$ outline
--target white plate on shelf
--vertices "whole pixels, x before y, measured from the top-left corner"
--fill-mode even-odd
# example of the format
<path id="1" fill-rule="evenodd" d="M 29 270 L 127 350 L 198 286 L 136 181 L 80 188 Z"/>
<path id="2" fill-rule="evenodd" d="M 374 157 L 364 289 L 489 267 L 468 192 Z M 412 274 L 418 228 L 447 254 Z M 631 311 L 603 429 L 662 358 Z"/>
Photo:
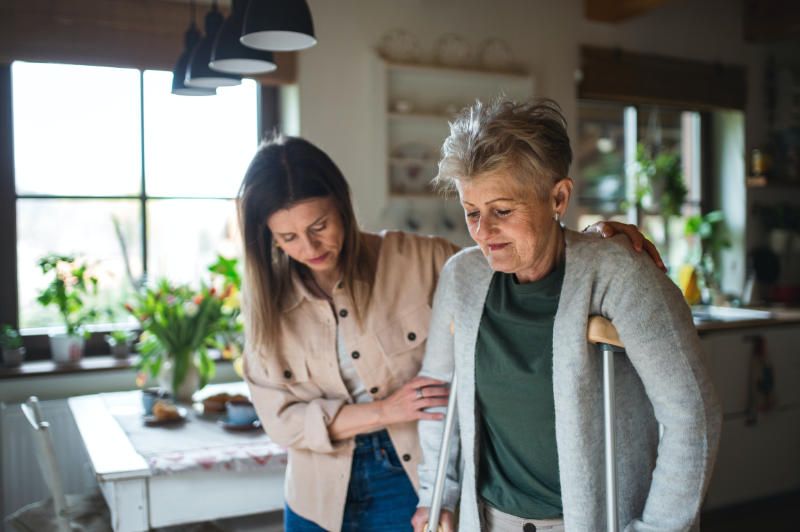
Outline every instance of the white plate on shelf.
<path id="1" fill-rule="evenodd" d="M 472 51 L 468 42 L 462 37 L 456 34 L 451 33 L 443 36 L 438 40 L 435 49 L 435 55 L 438 62 L 443 65 L 458 67 L 468 65 L 472 59 Z"/>
<path id="2" fill-rule="evenodd" d="M 401 145 L 392 150 L 392 155 L 390 161 L 390 172 L 391 188 L 396 192 L 415 193 L 430 191 L 430 182 L 438 171 L 438 160 L 436 156 L 437 151 L 427 144 L 416 142 L 411 142 Z"/>
<path id="3" fill-rule="evenodd" d="M 420 57 L 420 48 L 417 38 L 411 33 L 402 29 L 393 29 L 384 35 L 378 45 L 378 50 L 383 57 L 393 61 L 414 63 L 419 61 Z"/>
<path id="4" fill-rule="evenodd" d="M 510 46 L 506 41 L 496 38 L 492 38 L 483 42 L 479 48 L 478 52 L 480 64 L 485 68 L 493 70 L 505 70 L 510 69 L 513 65 L 513 57 Z"/>

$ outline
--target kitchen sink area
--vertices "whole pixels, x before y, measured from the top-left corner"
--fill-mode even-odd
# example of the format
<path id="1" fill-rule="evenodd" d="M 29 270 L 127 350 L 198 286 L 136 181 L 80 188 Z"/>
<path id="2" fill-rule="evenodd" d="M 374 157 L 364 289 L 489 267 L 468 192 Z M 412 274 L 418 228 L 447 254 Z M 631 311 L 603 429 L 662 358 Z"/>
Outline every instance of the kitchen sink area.
<path id="1" fill-rule="evenodd" d="M 711 322 L 731 322 L 761 320 L 768 320 L 776 317 L 773 312 L 766 310 L 705 305 L 691 307 L 693 318 L 695 325 Z"/>

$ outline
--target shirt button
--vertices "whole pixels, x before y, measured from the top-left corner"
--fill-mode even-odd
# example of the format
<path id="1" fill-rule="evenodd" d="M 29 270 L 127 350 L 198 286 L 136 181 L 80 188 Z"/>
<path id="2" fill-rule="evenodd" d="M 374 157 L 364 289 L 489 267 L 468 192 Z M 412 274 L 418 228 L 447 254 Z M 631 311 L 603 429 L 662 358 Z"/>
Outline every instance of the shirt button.
<path id="1" fill-rule="evenodd" d="M 358 359 L 360 357 L 360 353 L 358 351 L 354 351 L 351 353 L 351 357 L 354 359 Z"/>
<path id="2" fill-rule="evenodd" d="M 403 460 L 403 461 L 407 462 L 411 460 L 411 455 L 409 454 L 403 454 L 402 458 Z"/>
<path id="3" fill-rule="evenodd" d="M 283 374 L 286 379 L 290 379 L 292 376 L 292 372 L 289 370 L 285 370 Z"/>
<path id="4" fill-rule="evenodd" d="M 370 393 L 372 394 L 376 394 L 379 390 L 379 388 L 377 387 L 373 387 L 370 389 Z"/>
<path id="5" fill-rule="evenodd" d="M 414 341 L 416 338 L 416 334 L 413 332 L 409 332 L 407 336 L 408 340 L 410 341 Z"/>
<path id="6" fill-rule="evenodd" d="M 348 316 L 348 311 L 345 309 L 341 309 L 339 312 L 339 316 L 343 318 Z"/>
<path id="7" fill-rule="evenodd" d="M 536 532 L 536 526 L 532 523 L 527 523 L 523 525 L 523 532 Z"/>

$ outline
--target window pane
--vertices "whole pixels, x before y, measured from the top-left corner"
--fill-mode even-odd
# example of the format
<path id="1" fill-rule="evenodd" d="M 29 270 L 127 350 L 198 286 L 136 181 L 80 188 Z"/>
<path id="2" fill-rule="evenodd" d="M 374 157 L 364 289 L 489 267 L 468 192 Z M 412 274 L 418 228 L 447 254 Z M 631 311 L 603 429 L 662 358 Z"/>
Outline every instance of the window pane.
<path id="1" fill-rule="evenodd" d="M 16 189 L 19 194 L 75 195 L 121 195 L 138 194 L 141 177 L 140 140 L 140 83 L 138 70 L 85 66 L 15 62 L 12 66 L 15 171 Z"/>
<path id="2" fill-rule="evenodd" d="M 216 259 L 217 253 L 228 257 L 241 256 L 241 248 L 234 200 L 191 200 L 150 200 L 147 209 L 149 219 L 148 236 L 149 247 L 148 266 L 148 276 L 151 281 L 165 276 L 175 283 L 197 283 L 208 278 L 207 267 Z"/>
<path id="3" fill-rule="evenodd" d="M 579 203 L 596 212 L 612 213 L 621 211 L 621 204 L 625 199 L 624 142 L 624 105 L 582 101 L 579 105 L 579 135 L 576 154 L 580 173 Z"/>
<path id="4" fill-rule="evenodd" d="M 18 215 L 18 273 L 21 328 L 62 325 L 55 308 L 42 308 L 35 299 L 47 283 L 38 266 L 38 259 L 50 253 L 81 255 L 94 265 L 94 269 L 100 279 L 99 286 L 101 293 L 95 302 L 102 308 L 112 308 L 119 311 L 130 290 L 119 240 L 112 219 L 117 218 L 126 245 L 133 277 L 139 278 L 142 273 L 140 215 L 138 203 L 132 200 L 86 200 L 22 199 L 17 201 Z M 98 321 L 109 321 L 105 315 Z"/>
<path id="5" fill-rule="evenodd" d="M 144 75 L 144 108 L 146 184 L 148 196 L 234 197 L 250 160 L 254 154 L 258 142 L 257 121 L 257 90 L 255 81 L 245 79 L 241 86 L 219 89 L 216 96 L 204 97 L 178 96 L 171 94 L 172 75 L 168 72 L 146 71 Z"/>

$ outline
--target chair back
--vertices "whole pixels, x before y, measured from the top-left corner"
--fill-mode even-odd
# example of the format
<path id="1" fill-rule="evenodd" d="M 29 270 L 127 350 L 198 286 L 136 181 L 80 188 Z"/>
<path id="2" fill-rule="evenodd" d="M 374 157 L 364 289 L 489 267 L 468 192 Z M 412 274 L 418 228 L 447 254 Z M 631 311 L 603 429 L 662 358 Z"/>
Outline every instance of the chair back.
<path id="1" fill-rule="evenodd" d="M 21 404 L 21 408 L 31 427 L 36 441 L 35 448 L 38 462 L 46 484 L 52 496 L 56 520 L 60 532 L 70 532 L 71 530 L 67 509 L 66 499 L 63 487 L 63 483 L 56 459 L 54 445 L 49 423 L 43 419 L 40 405 L 37 396 L 31 396 L 26 403 Z"/>

